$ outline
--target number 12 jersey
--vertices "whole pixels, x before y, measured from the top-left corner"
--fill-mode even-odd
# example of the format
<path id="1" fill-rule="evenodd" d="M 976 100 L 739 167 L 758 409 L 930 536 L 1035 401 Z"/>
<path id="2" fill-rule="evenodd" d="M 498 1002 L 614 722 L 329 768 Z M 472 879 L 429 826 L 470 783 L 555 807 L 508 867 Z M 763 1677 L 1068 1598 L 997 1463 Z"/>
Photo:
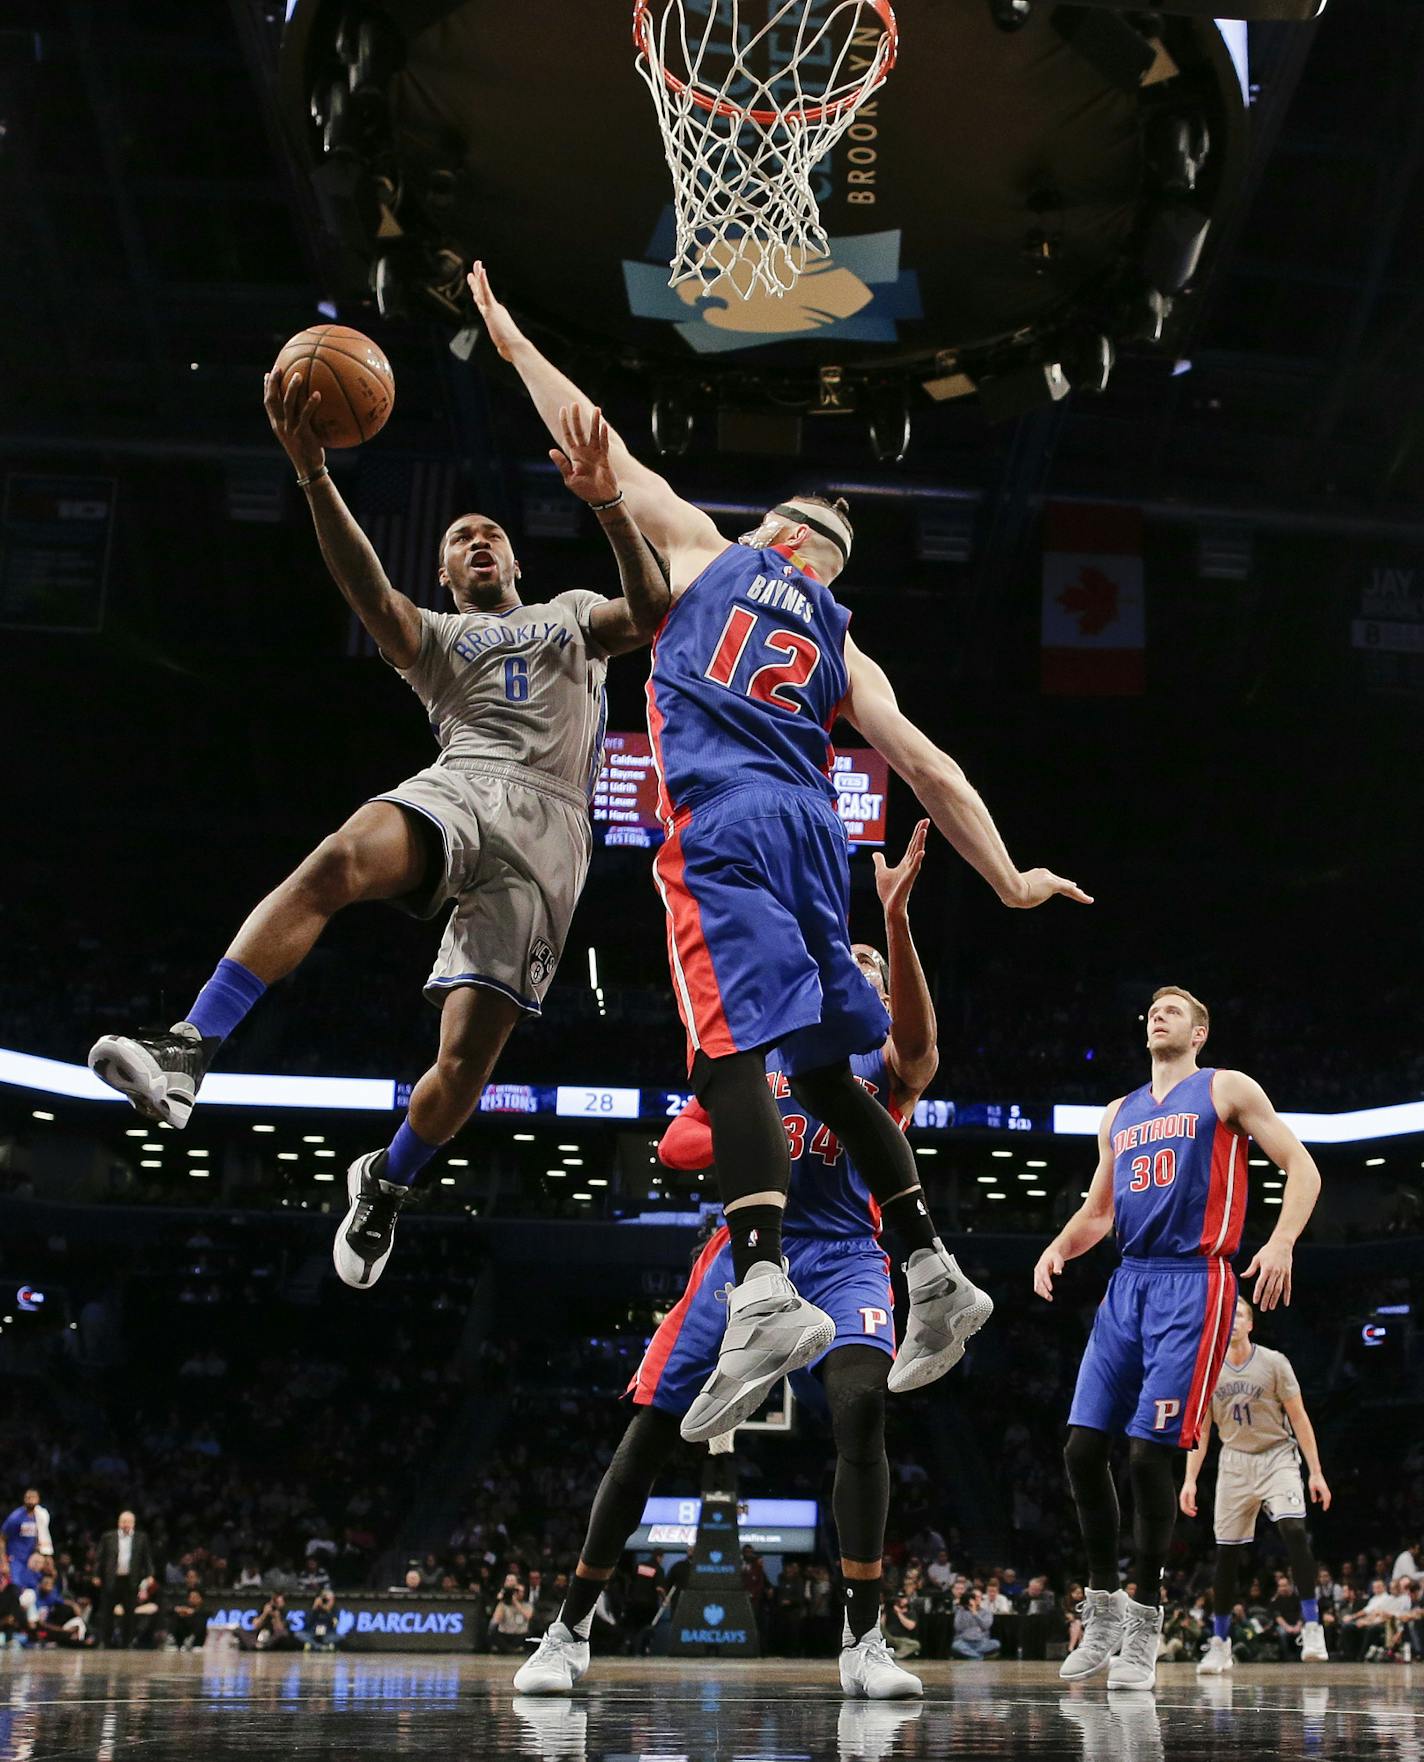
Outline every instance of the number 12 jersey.
<path id="1" fill-rule="evenodd" d="M 659 812 L 667 825 L 677 813 L 726 790 L 751 784 L 813 791 L 832 801 L 830 730 L 849 686 L 843 646 L 851 616 L 826 585 L 791 562 L 786 552 L 734 543 L 714 558 L 672 606 L 655 640 L 647 693 L 649 730 L 659 777 Z"/>

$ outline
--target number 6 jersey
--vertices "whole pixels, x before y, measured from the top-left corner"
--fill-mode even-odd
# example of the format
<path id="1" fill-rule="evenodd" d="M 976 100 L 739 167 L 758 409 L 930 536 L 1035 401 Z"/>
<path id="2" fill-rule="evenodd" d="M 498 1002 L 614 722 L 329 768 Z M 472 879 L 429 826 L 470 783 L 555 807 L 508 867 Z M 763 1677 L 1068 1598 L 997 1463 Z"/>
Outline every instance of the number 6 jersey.
<path id="1" fill-rule="evenodd" d="M 733 543 L 711 561 L 671 607 L 654 642 L 647 696 L 649 730 L 660 781 L 659 811 L 667 825 L 677 813 L 730 788 L 756 783 L 779 788 L 812 790 L 831 801 L 829 730 L 849 686 L 843 648 L 850 615 L 825 584 L 796 566 L 784 551 Z"/>
<path id="2" fill-rule="evenodd" d="M 1200 1256 L 1231 1258 L 1239 1247 L 1246 1205 L 1249 1139 L 1219 1119 L 1212 1097 L 1214 1069 L 1192 1071 L 1158 1103 L 1149 1084 L 1128 1095 L 1119 1106 L 1110 1130 L 1114 1162 L 1114 1212 L 1117 1243 L 1124 1258 L 1161 1259 Z"/>

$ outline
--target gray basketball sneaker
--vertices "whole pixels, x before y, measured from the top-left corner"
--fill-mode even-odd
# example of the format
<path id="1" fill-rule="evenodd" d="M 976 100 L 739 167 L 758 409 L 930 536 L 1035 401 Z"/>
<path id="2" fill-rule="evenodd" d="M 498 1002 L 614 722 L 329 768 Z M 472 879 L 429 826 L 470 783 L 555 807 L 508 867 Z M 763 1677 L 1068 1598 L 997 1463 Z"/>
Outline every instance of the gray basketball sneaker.
<path id="1" fill-rule="evenodd" d="M 805 1366 L 832 1343 L 836 1329 L 830 1316 L 801 1297 L 782 1269 L 769 1262 L 756 1262 L 742 1282 L 729 1288 L 727 1324 L 715 1369 L 681 1423 L 681 1436 L 689 1442 L 702 1442 L 733 1429 L 752 1414 L 782 1377 Z"/>
<path id="2" fill-rule="evenodd" d="M 1156 1666 L 1164 1614 L 1161 1606 L 1147 1606 L 1128 1599 L 1126 1606 L 1126 1620 L 1122 1643 L 1110 1666 L 1108 1680 L 1109 1689 L 1154 1690 Z"/>
<path id="3" fill-rule="evenodd" d="M 1110 1592 L 1089 1589 L 1078 1612 L 1085 1628 L 1079 1644 L 1063 1661 L 1059 1674 L 1064 1681 L 1078 1681 L 1093 1675 L 1108 1665 L 1121 1647 L 1127 1619 L 1128 1600 L 1124 1590 Z"/>
<path id="4" fill-rule="evenodd" d="M 915 1250 L 906 1266 L 910 1306 L 904 1340 L 899 1346 L 886 1383 L 890 1393 L 915 1390 L 941 1377 L 962 1359 L 968 1340 L 991 1318 L 994 1307 L 991 1297 L 970 1281 L 937 1237 L 933 1247 Z"/>

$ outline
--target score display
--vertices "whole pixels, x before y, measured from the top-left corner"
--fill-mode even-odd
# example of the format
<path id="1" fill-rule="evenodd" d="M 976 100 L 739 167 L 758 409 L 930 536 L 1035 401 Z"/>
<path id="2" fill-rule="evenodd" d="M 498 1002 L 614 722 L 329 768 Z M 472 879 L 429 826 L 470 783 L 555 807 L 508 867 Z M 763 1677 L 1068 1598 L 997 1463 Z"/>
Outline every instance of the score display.
<path id="1" fill-rule="evenodd" d="M 650 848 L 660 842 L 664 833 L 657 812 L 658 780 L 647 733 L 613 733 L 606 735 L 603 761 L 594 789 L 591 818 L 606 847 Z M 848 748 L 835 753 L 830 777 L 837 790 L 838 808 L 851 844 L 877 846 L 885 844 L 888 768 L 885 759 L 872 749 Z"/>

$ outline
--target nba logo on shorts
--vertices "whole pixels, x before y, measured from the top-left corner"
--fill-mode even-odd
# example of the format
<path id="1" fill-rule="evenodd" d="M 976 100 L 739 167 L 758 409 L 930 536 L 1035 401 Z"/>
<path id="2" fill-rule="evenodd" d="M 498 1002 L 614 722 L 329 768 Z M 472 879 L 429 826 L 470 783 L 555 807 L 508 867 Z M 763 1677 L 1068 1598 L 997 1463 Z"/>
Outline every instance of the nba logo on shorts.
<path id="1" fill-rule="evenodd" d="M 534 941 L 531 947 L 529 965 L 530 980 L 536 986 L 545 983 L 552 975 L 555 964 L 555 954 L 551 945 L 542 938 Z"/>
<path id="2" fill-rule="evenodd" d="M 1160 1431 L 1166 1429 L 1169 1421 L 1177 1417 L 1181 1411 L 1181 1404 L 1179 1400 L 1173 1399 L 1159 1399 L 1154 1402 L 1156 1413 L 1154 1429 Z"/>

